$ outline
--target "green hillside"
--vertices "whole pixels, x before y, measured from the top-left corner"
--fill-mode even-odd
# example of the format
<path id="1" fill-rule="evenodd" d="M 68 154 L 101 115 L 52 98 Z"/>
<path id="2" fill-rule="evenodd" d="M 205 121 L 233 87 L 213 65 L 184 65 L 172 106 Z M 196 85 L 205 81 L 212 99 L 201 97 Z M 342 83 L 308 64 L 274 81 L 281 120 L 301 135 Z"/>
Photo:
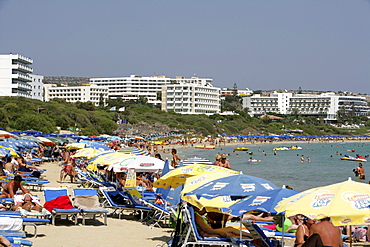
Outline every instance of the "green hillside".
<path id="1" fill-rule="evenodd" d="M 240 115 L 224 116 L 217 114 L 211 116 L 201 115 L 184 115 L 171 112 L 164 112 L 141 99 L 134 102 L 127 103 L 117 100 L 109 100 L 107 107 L 96 107 L 90 102 L 84 103 L 78 102 L 74 104 L 58 99 L 47 102 L 23 98 L 11 97 L 1 97 L 0 102 L 0 126 L 8 131 L 19 130 L 36 130 L 46 133 L 57 133 L 57 127 L 66 130 L 72 127 L 80 130 L 79 135 L 119 134 L 121 130 L 126 128 L 126 124 L 116 125 L 119 117 L 129 123 L 131 129 L 136 126 L 149 126 L 167 126 L 169 130 L 178 130 L 205 136 L 210 135 L 214 136 L 218 134 L 287 134 L 283 129 L 298 129 L 303 130 L 302 135 L 360 135 L 367 134 L 370 122 L 366 117 L 349 116 L 344 114 L 339 122 L 361 124 L 365 126 L 358 129 L 341 129 L 325 124 L 323 120 L 316 117 L 290 116 L 281 116 L 282 120 L 273 120 L 266 118 L 250 117 L 247 113 L 247 109 L 241 110 L 237 106 L 234 110 Z M 116 106 L 116 110 L 124 106 L 126 111 L 120 112 L 110 111 L 111 106 Z M 161 131 L 154 127 L 152 132 Z M 140 128 L 138 127 L 136 132 L 141 133 Z"/>

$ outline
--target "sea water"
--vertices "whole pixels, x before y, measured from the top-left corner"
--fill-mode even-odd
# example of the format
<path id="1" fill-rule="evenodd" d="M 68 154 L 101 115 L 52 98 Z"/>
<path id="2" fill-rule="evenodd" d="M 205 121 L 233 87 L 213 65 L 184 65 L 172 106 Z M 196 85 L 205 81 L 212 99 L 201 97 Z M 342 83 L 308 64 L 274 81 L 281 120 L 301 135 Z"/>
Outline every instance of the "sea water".
<path id="1" fill-rule="evenodd" d="M 286 185 L 290 185 L 293 189 L 301 191 L 311 188 L 345 181 L 350 177 L 355 181 L 368 183 L 370 179 L 370 161 L 370 157 L 368 162 L 362 162 L 365 171 L 366 179 L 361 181 L 354 175 L 353 169 L 357 167 L 360 162 L 343 160 L 339 159 L 345 155 L 356 156 L 356 154 L 363 156 L 370 154 L 370 143 L 352 142 L 306 143 L 288 143 L 272 142 L 274 143 L 250 144 L 246 144 L 225 145 L 218 146 L 214 149 L 200 149 L 190 148 L 178 149 L 178 154 L 180 158 L 184 159 L 196 157 L 206 158 L 213 162 L 217 153 L 224 153 L 229 154 L 228 159 L 232 169 L 240 171 L 244 174 L 263 178 L 270 181 L 279 187 Z M 274 156 L 273 148 L 281 146 L 291 146 L 296 145 L 303 148 L 299 150 L 277 151 Z M 249 151 L 232 151 L 236 147 L 248 147 Z M 247 163 L 250 157 L 261 161 L 252 163 Z M 301 162 L 302 155 L 304 155 L 304 162 Z M 307 155 L 310 159 L 310 162 L 307 161 Z M 253 151 L 253 155 L 248 154 Z"/>

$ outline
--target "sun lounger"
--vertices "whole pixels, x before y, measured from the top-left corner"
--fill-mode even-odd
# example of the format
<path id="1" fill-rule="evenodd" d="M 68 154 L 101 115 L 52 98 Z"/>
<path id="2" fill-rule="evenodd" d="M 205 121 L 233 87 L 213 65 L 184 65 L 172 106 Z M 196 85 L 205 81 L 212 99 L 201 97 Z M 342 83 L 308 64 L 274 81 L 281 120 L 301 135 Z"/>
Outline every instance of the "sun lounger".
<path id="1" fill-rule="evenodd" d="M 74 194 L 73 205 L 79 209 L 81 210 L 80 215 L 82 215 L 82 224 L 85 225 L 85 218 L 88 216 L 92 217 L 95 219 L 96 216 L 103 216 L 104 220 L 104 225 L 107 225 L 107 214 L 110 212 L 101 207 L 100 206 L 97 189 L 75 189 L 73 190 Z"/>
<path id="2" fill-rule="evenodd" d="M 48 209 L 48 208 L 50 204 L 52 216 L 52 224 L 55 225 L 55 220 L 57 216 L 61 216 L 60 217 L 64 216 L 68 219 L 74 220 L 74 223 L 77 224 L 77 216 L 80 212 L 80 210 L 76 208 L 73 207 L 71 201 L 70 201 L 68 196 L 67 189 L 46 189 L 45 188 L 44 193 L 46 204 L 45 202 L 44 207 Z M 64 205 L 60 207 L 58 205 Z"/>
<path id="3" fill-rule="evenodd" d="M 26 240 L 27 239 L 23 239 L 16 237 L 3 236 L 12 244 L 12 247 L 30 246 L 34 245 L 33 244 L 32 241 Z"/>
<path id="4" fill-rule="evenodd" d="M 192 246 L 197 244 L 202 245 L 228 246 L 238 246 L 232 242 L 231 243 L 231 239 L 225 238 L 209 237 L 205 238 L 201 237 L 198 231 L 196 226 L 194 213 L 194 209 L 190 206 L 189 207 L 185 205 L 182 209 L 183 219 L 184 217 L 184 222 L 188 224 L 188 230 L 181 246 L 183 247 L 186 246 L 190 245 Z"/>
<path id="5" fill-rule="evenodd" d="M 258 240 L 262 243 L 262 246 L 274 247 L 278 244 L 274 242 L 277 240 L 272 240 L 272 241 L 267 237 L 265 233 L 257 224 L 253 223 L 249 220 L 243 220 L 242 223 L 250 233 L 253 237 L 253 239 Z M 277 238 L 281 238 L 283 234 L 285 236 L 283 237 L 288 237 L 295 238 L 295 235 L 290 234 L 288 233 L 274 232 L 269 229 L 265 232 L 271 233 L 270 237 Z"/>
<path id="6" fill-rule="evenodd" d="M 41 218 L 36 218 L 32 217 L 28 218 L 22 217 L 22 221 L 23 231 L 25 231 L 25 227 L 28 226 L 33 226 L 34 228 L 34 233 L 30 235 L 33 235 L 31 236 L 36 237 L 37 235 L 37 226 L 40 225 L 45 225 L 50 223 L 50 221 L 49 219 Z M 0 216 L 19 217 L 23 216 L 22 215 L 20 211 L 0 211 Z M 50 213 L 49 214 L 50 216 Z"/>
<path id="7" fill-rule="evenodd" d="M 104 207 L 113 209 L 112 215 L 116 214 L 117 213 L 120 220 L 120 218 L 124 211 L 135 211 L 137 210 L 134 205 L 130 204 L 129 203 L 127 197 L 128 196 L 125 196 L 113 187 L 99 187 L 99 191 L 100 191 L 104 199 L 103 203 L 102 204 Z"/>
<path id="8" fill-rule="evenodd" d="M 149 212 L 153 211 L 151 207 L 146 206 L 142 200 L 141 201 L 142 196 L 139 191 L 134 188 L 129 188 L 124 190 L 124 194 L 128 196 L 127 197 L 129 201 L 129 203 L 133 205 L 137 211 L 139 211 L 141 216 L 141 220 L 143 220 L 144 211 L 145 212 Z"/>

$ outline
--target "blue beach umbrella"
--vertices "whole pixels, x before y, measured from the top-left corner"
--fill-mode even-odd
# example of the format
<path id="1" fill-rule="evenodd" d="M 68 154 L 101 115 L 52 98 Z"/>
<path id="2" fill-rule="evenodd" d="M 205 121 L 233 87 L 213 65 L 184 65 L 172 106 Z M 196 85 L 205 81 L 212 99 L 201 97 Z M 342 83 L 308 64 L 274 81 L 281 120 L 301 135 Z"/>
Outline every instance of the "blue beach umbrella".
<path id="1" fill-rule="evenodd" d="M 157 194 L 163 198 L 166 198 L 171 188 L 169 187 L 165 189 L 163 188 L 159 188 L 156 190 L 156 194 Z M 169 167 L 169 163 L 168 159 L 166 159 L 162 172 L 162 173 L 161 177 L 162 176 L 169 172 L 170 171 Z"/>
<path id="2" fill-rule="evenodd" d="M 104 145 L 98 144 L 92 144 L 90 145 L 86 145 L 86 148 L 91 148 L 96 149 L 102 151 L 106 151 L 111 150 L 110 148 Z"/>
<path id="3" fill-rule="evenodd" d="M 299 193 L 299 191 L 283 188 L 278 189 L 259 192 L 253 192 L 247 197 L 238 201 L 232 205 L 227 208 L 223 208 L 222 211 L 229 214 L 234 216 L 238 216 L 242 215 L 247 212 L 251 211 L 268 212 L 272 214 L 277 214 L 277 212 L 274 208 L 280 201 L 284 199 Z"/>
<path id="4" fill-rule="evenodd" d="M 279 188 L 276 185 L 267 180 L 257 177 L 242 174 L 238 174 L 222 178 L 211 181 L 197 188 L 190 192 L 186 193 L 188 195 L 196 195 L 198 198 L 203 197 L 209 199 L 217 197 L 222 196 L 243 197 L 248 196 L 253 192 L 260 192 L 277 189 Z"/>

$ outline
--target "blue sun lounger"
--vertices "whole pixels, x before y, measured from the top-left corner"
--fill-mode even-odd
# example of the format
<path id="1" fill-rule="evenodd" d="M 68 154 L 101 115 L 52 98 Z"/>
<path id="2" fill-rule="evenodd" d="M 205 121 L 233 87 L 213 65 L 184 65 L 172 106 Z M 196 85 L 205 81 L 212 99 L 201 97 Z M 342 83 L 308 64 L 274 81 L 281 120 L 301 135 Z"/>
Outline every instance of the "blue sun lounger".
<path id="1" fill-rule="evenodd" d="M 207 237 L 201 237 L 197 229 L 195 221 L 194 211 L 193 207 L 184 205 L 182 209 L 183 218 L 185 223 L 188 223 L 189 227 L 185 237 L 181 246 L 183 247 L 186 246 L 191 245 L 191 246 L 199 244 L 200 245 L 205 245 L 226 246 L 238 246 L 232 242 L 231 239 L 227 238 Z"/>
<path id="2" fill-rule="evenodd" d="M 31 235 L 34 237 L 38 236 L 37 235 L 37 226 L 40 225 L 45 225 L 50 223 L 50 220 L 48 219 L 42 218 L 38 218 L 30 217 L 28 218 L 22 217 L 23 223 L 23 231 L 24 231 L 26 226 L 33 226 L 34 228 L 34 233 Z M 21 212 L 19 211 L 0 211 L 0 216 L 6 216 L 17 217 L 21 217 Z M 0 234 L 1 236 L 1 232 Z"/>
<path id="3" fill-rule="evenodd" d="M 73 190 L 74 194 L 74 202 L 80 198 L 84 199 L 88 199 L 90 203 L 91 202 L 96 205 L 100 205 L 99 202 L 98 194 L 97 189 L 87 188 L 83 188 L 85 189 L 75 189 Z M 80 209 L 80 214 L 82 217 L 82 224 L 85 225 L 85 218 L 88 216 L 92 217 L 95 219 L 96 216 L 103 216 L 104 220 L 104 225 L 107 225 L 107 215 L 110 211 L 103 209 L 105 208 L 98 209 L 100 208 L 95 208 L 89 209 L 88 206 L 82 205 L 80 205 L 84 207 Z M 81 200 L 78 201 L 81 202 Z M 82 198 L 85 197 L 87 198 Z"/>
<path id="4" fill-rule="evenodd" d="M 30 246 L 33 246 L 33 242 L 28 240 L 23 239 L 15 237 L 4 236 L 11 244 L 12 242 L 12 247 Z"/>
<path id="5" fill-rule="evenodd" d="M 57 216 L 65 216 L 68 220 L 68 218 L 74 221 L 74 224 L 77 225 L 77 216 L 80 212 L 80 210 L 75 208 L 69 209 L 65 209 L 53 208 L 51 214 L 52 212 L 52 224 L 55 225 L 55 220 Z M 61 196 L 68 196 L 68 192 L 67 189 L 46 189 L 44 190 L 45 202 L 50 201 L 55 199 Z"/>

